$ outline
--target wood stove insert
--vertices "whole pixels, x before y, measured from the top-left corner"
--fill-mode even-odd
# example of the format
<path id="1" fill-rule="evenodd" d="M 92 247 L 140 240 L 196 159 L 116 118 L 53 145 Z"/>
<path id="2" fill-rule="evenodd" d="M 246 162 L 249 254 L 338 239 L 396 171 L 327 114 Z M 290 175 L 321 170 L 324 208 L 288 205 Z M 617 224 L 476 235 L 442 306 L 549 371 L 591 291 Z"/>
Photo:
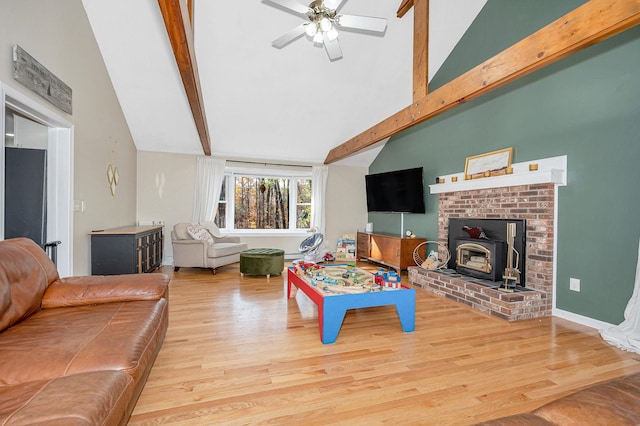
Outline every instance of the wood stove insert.
<path id="1" fill-rule="evenodd" d="M 451 257 L 448 268 L 456 271 L 461 274 L 494 282 L 503 280 L 507 258 L 507 223 L 515 223 L 515 238 L 513 244 L 514 248 L 519 254 L 516 268 L 521 272 L 520 279 L 517 285 L 525 288 L 525 275 L 526 221 L 522 219 L 484 219 L 450 218 L 448 228 L 449 232 L 448 239 L 448 244 Z M 467 230 L 481 228 L 484 235 L 474 234 L 480 238 L 470 238 L 471 233 L 465 231 L 465 226 Z"/>

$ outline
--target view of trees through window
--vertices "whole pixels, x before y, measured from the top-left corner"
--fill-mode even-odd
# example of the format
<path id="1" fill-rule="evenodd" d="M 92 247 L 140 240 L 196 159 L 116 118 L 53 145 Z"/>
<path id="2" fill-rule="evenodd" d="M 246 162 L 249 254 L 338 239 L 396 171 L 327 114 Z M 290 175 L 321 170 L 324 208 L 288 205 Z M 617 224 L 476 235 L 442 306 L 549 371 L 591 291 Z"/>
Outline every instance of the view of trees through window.
<path id="1" fill-rule="evenodd" d="M 235 179 L 234 229 L 289 229 L 289 181 L 285 179 L 273 178 L 260 178 L 241 176 Z"/>
<path id="2" fill-rule="evenodd" d="M 312 183 L 311 179 L 297 179 L 297 187 L 296 224 L 296 228 L 302 229 L 305 228 L 310 228 L 311 224 L 311 211 L 312 189 Z"/>
<path id="3" fill-rule="evenodd" d="M 227 228 L 232 225 L 228 223 L 229 208 L 233 207 L 233 229 L 305 229 L 310 227 L 311 219 L 311 200 L 312 180 L 303 178 L 291 178 L 240 176 L 236 175 L 225 178 L 222 188 L 216 219 L 217 225 L 221 228 Z M 232 184 L 231 191 L 227 195 L 227 186 L 230 182 Z"/>

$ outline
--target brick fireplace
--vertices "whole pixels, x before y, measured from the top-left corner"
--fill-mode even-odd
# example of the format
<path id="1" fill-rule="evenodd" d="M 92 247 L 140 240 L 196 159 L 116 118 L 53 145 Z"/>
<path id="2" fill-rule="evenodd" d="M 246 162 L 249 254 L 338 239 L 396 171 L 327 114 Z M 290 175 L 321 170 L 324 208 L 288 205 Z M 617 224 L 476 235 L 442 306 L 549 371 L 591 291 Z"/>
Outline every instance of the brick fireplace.
<path id="1" fill-rule="evenodd" d="M 541 317 L 551 315 L 553 303 L 554 265 L 555 193 L 558 184 L 564 184 L 567 157 L 563 157 L 565 166 L 561 174 L 554 174 L 555 169 L 544 171 L 550 178 L 541 177 L 541 171 L 534 174 L 521 173 L 522 176 L 512 179 L 508 176 L 499 177 L 504 183 L 493 181 L 496 177 L 481 179 L 495 187 L 475 188 L 483 183 L 441 184 L 431 185 L 431 193 L 439 193 L 438 210 L 438 242 L 446 246 L 448 242 L 449 228 L 449 218 L 504 219 L 524 219 L 526 223 L 526 270 L 521 272 L 525 277 L 526 287 L 524 291 L 509 293 L 484 285 L 475 279 L 458 274 L 451 270 L 431 271 L 416 266 L 409 269 L 409 279 L 411 283 L 439 295 L 465 304 L 483 312 L 511 321 Z M 523 183 L 509 186 L 510 182 Z"/>

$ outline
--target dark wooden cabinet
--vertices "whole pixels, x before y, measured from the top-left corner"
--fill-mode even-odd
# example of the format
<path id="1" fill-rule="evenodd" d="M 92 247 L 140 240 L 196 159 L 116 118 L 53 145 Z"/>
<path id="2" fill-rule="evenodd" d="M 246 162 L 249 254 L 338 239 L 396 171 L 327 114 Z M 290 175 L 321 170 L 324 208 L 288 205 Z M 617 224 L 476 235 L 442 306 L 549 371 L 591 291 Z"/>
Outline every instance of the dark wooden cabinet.
<path id="1" fill-rule="evenodd" d="M 406 238 L 389 234 L 357 232 L 356 253 L 358 259 L 368 260 L 388 266 L 397 270 L 405 270 L 409 266 L 415 265 L 413 258 L 413 252 L 418 245 L 426 241 L 426 238 Z"/>
<path id="2" fill-rule="evenodd" d="M 129 226 L 91 232 L 91 262 L 93 275 L 108 275 L 142 273 L 150 272 L 162 265 L 163 247 L 163 226 Z"/>

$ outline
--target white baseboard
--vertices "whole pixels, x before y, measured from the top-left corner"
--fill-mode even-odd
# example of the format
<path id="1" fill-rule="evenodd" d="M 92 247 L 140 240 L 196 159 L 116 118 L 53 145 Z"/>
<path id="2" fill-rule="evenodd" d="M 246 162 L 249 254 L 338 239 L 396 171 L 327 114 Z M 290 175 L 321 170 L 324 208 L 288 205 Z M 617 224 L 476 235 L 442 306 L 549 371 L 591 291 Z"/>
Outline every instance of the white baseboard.
<path id="1" fill-rule="evenodd" d="M 294 260 L 301 259 L 304 257 L 303 256 L 299 254 L 295 254 L 291 253 L 293 254 L 286 254 L 284 255 L 284 259 L 289 260 Z M 171 256 L 166 256 L 163 260 L 162 265 L 165 266 L 173 266 L 173 257 Z"/>
<path id="2" fill-rule="evenodd" d="M 576 323 L 590 327 L 594 329 L 599 330 L 606 329 L 616 325 L 612 324 L 598 320 L 584 316 L 570 312 L 555 308 L 551 311 L 553 316 L 568 320 Z"/>

